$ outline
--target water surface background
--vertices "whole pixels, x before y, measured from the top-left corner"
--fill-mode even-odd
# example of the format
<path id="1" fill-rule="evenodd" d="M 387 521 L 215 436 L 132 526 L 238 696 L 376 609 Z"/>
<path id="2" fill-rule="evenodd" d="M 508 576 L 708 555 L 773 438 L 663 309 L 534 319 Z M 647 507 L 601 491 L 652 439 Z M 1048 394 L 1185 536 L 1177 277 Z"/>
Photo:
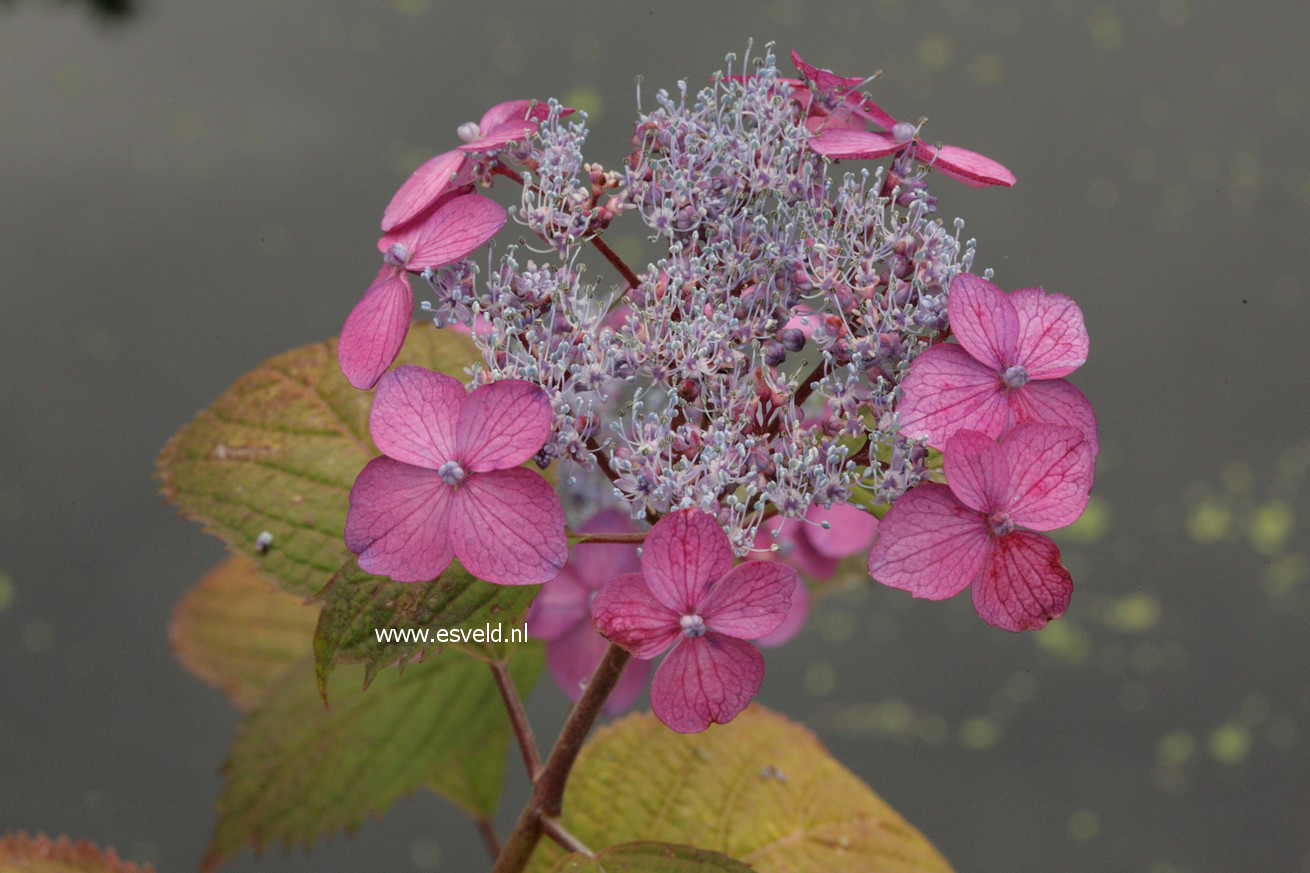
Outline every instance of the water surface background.
<path id="1" fill-rule="evenodd" d="M 814 726 L 833 752 L 931 836 L 962 871 L 1192 873 L 1310 870 L 1310 474 L 1308 310 L 1310 306 L 1310 7 L 1302 2 L 1011 0 L 479 3 L 438 0 L 153 0 L 104 3 L 0 1 L 0 690 L 0 826 L 92 837 L 167 871 L 193 869 L 203 852 L 237 715 L 219 694 L 184 673 L 169 653 L 165 626 L 174 600 L 223 556 L 220 545 L 164 507 L 148 477 L 165 439 L 243 372 L 281 350 L 332 335 L 375 272 L 377 218 L 395 186 L 425 157 L 453 144 L 455 127 L 500 99 L 555 96 L 592 110 L 594 157 L 612 164 L 625 152 L 637 73 L 647 89 L 703 79 L 748 38 L 774 39 L 842 72 L 886 72 L 870 89 L 894 114 L 929 118 L 928 136 L 994 155 L 1020 177 L 1016 189 L 975 191 L 940 181 L 944 215 L 962 214 L 1002 287 L 1040 285 L 1075 296 L 1086 314 L 1094 357 L 1075 377 L 1100 414 L 1104 449 L 1088 518 L 1060 538 L 1078 587 L 1068 616 L 1041 633 L 1012 636 L 983 625 L 965 598 L 937 605 L 869 587 L 822 602 L 799 641 L 771 655 L 762 701 Z M 308 855 L 240 856 L 231 870 L 475 870 L 486 864 L 472 829 L 441 799 L 423 795 Z M 530 704 L 545 723 L 562 717 L 560 697 L 543 683 Z"/>

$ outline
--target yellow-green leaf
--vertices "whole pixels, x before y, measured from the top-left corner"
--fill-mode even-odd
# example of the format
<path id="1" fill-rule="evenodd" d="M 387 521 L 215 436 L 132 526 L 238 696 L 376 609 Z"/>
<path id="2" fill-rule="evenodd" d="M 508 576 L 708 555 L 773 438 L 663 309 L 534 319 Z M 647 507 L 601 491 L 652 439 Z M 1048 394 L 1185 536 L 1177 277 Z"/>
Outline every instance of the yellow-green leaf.
<path id="1" fill-rule="evenodd" d="M 757 705 L 751 707 L 730 723 L 693 736 L 674 733 L 649 714 L 631 715 L 600 731 L 583 750 L 567 786 L 562 825 L 589 846 L 651 840 L 691 845 L 733 857 L 759 872 L 865 870 L 883 873 L 949 873 L 950 865 L 919 832 L 830 755 L 809 730 Z M 544 873 L 560 862 L 562 849 L 543 841 L 529 870 Z"/>
<path id="2" fill-rule="evenodd" d="M 43 834 L 34 837 L 18 832 L 0 836 L 0 873 L 154 873 L 150 865 L 139 865 L 121 860 L 112 848 L 102 849 L 86 841 L 73 842 L 65 835 L 53 840 Z"/>
<path id="3" fill-rule="evenodd" d="M 423 787 L 435 788 L 478 817 L 489 817 L 497 805 L 503 781 L 510 728 L 489 666 L 471 658 L 436 657 L 411 665 L 403 674 L 392 670 L 380 675 L 366 692 L 361 667 L 335 670 L 329 685 L 331 708 L 320 700 L 311 658 L 287 673 L 244 720 L 225 770 L 226 781 L 218 805 L 219 818 L 204 867 L 214 869 L 244 847 L 309 845 L 315 838 L 355 827 L 368 815 L 380 815 L 398 798 Z M 525 691 L 538 677 L 544 660 L 539 644 L 518 647 L 509 667 L 516 684 Z"/>
<path id="4" fill-rule="evenodd" d="M 252 708 L 289 667 L 307 658 L 319 610 L 299 597 L 282 592 L 258 571 L 253 562 L 242 556 L 232 556 L 204 577 L 175 607 L 170 629 L 170 640 L 176 656 L 195 675 L 225 692 L 238 708 L 245 710 Z"/>
<path id="5" fill-rule="evenodd" d="M 288 592 L 309 596 L 320 590 L 341 565 L 344 548 L 342 540 L 349 491 L 358 472 L 377 453 L 366 427 L 372 394 L 352 388 L 339 371 L 335 339 L 279 354 L 240 378 L 168 443 L 157 460 L 157 474 L 163 493 L 186 516 L 200 522 L 225 541 L 234 552 L 246 555 Z M 468 337 L 452 331 L 429 328 L 411 331 L 398 363 L 418 364 L 463 378 L 462 371 L 477 355 Z M 265 531 L 273 537 L 266 549 L 258 544 Z"/>
<path id="6" fill-rule="evenodd" d="M 687 846 L 655 842 L 635 842 L 608 848 L 591 857 L 573 852 L 564 858 L 553 868 L 552 873 L 749 873 L 750 867 L 724 855 Z"/>

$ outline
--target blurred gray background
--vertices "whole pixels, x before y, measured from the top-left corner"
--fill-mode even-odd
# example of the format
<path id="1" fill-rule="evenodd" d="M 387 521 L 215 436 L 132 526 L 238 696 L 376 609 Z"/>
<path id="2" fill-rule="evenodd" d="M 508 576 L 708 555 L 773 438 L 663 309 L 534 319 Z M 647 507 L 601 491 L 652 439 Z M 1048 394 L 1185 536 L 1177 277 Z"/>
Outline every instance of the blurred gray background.
<path id="1" fill-rule="evenodd" d="M 771 655 L 762 701 L 814 726 L 835 754 L 926 832 L 963 871 L 1193 873 L 1310 870 L 1310 542 L 1307 313 L 1310 306 L 1310 6 L 1301 0 L 1247 4 L 1200 0 L 934 0 L 506 3 L 495 0 L 114 0 L 0 0 L 0 683 L 0 827 L 64 832 L 101 841 L 168 871 L 195 869 L 209 835 L 221 764 L 238 722 L 235 710 L 171 659 L 165 626 L 174 601 L 223 555 L 220 545 L 165 507 L 148 477 L 164 440 L 240 374 L 276 352 L 333 334 L 377 269 L 377 218 L 398 182 L 425 157 L 455 143 L 455 127 L 500 99 L 557 96 L 592 111 L 594 158 L 614 164 L 626 150 L 638 73 L 648 89 L 703 78 L 754 36 L 846 73 L 886 72 L 871 90 L 898 116 L 929 116 L 928 136 L 988 153 L 1018 174 L 1016 189 L 975 191 L 940 181 L 943 216 L 962 215 L 1003 288 L 1042 284 L 1079 300 L 1093 337 L 1093 360 L 1074 377 L 1099 410 L 1104 448 L 1094 501 L 1084 521 L 1060 537 L 1078 586 L 1068 617 L 1037 634 L 1012 636 L 983 625 L 967 602 L 917 603 L 901 592 L 865 589 L 823 601 L 799 641 Z M 472 828 L 438 798 L 423 796 L 310 854 L 240 856 L 231 870 L 477 870 L 486 864 Z M 561 718 L 560 696 L 544 682 L 530 704 L 545 725 Z"/>

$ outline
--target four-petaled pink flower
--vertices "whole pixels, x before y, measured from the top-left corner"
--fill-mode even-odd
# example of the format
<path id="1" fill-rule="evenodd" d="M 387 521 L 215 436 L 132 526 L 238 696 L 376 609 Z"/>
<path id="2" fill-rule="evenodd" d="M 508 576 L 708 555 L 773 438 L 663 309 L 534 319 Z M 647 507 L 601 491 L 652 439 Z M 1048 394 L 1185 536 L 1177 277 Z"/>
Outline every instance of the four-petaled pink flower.
<path id="1" fill-rule="evenodd" d="M 833 159 L 874 159 L 907 151 L 918 161 L 949 177 L 972 187 L 1013 186 L 1016 180 L 1013 174 L 1001 164 L 983 155 L 952 145 L 935 146 L 919 141 L 917 125 L 898 121 L 864 94 L 854 90 L 866 80 L 852 77 L 845 77 L 807 63 L 793 50 L 792 61 L 819 96 L 803 102 L 810 116 L 808 126 L 817 133 L 808 143 L 815 152 Z M 868 131 L 866 122 L 874 124 L 881 131 Z"/>
<path id="2" fill-rule="evenodd" d="M 346 318 L 338 345 L 338 358 L 342 370 L 353 387 L 364 389 L 372 387 L 397 357 L 410 327 L 414 303 L 407 275 L 454 262 L 469 254 L 496 234 L 506 221 L 506 210 L 494 201 L 461 188 L 441 196 L 428 211 L 379 240 L 378 247 L 384 254 L 384 264 L 363 297 Z"/>
<path id="3" fill-rule="evenodd" d="M 1014 425 L 1033 420 L 1073 426 L 1083 433 L 1094 455 L 1099 451 L 1095 415 L 1087 398 L 1063 377 L 1075 371 L 1088 358 L 1089 340 L 1080 309 L 1069 297 L 1030 287 L 1007 294 L 982 277 L 962 272 L 951 283 L 948 301 L 949 324 L 959 344 L 941 344 L 927 349 L 914 360 L 901 387 L 904 396 L 897 410 L 901 429 L 908 437 L 926 437 L 929 445 L 942 450 L 953 433 L 968 428 L 996 438 Z"/>
<path id="4" fill-rule="evenodd" d="M 364 570 L 404 582 L 433 580 L 457 557 L 470 573 L 489 582 L 514 585 L 543 583 L 556 576 L 568 558 L 563 513 L 559 498 L 542 475 L 519 466 L 540 450 L 548 437 L 553 417 L 550 403 L 540 387 L 518 379 L 487 383 L 468 394 L 458 379 L 417 366 L 402 366 L 381 378 L 370 413 L 370 433 L 383 455 L 370 461 L 359 474 L 350 493 L 344 540 Z"/>
<path id="5" fill-rule="evenodd" d="M 749 641 L 776 630 L 786 616 L 798 576 L 793 569 L 771 561 L 746 561 L 733 568 L 733 553 L 728 537 L 711 515 L 690 509 L 673 512 L 656 523 L 646 538 L 641 555 L 641 572 L 618 576 L 602 588 L 591 609 L 600 633 L 638 658 L 648 660 L 673 647 L 656 672 L 651 687 L 652 710 L 659 719 L 674 730 L 685 733 L 702 731 L 712 723 L 727 723 L 743 710 L 759 688 L 763 677 L 763 656 Z"/>
<path id="6" fill-rule="evenodd" d="M 1093 477 L 1094 453 L 1079 431 L 1071 427 L 1033 422 L 1019 425 L 997 441 L 975 430 L 959 430 L 946 445 L 945 470 L 949 486 L 932 483 L 919 485 L 897 500 L 880 524 L 878 539 L 868 557 L 868 572 L 880 583 L 910 591 L 914 596 L 936 600 L 952 597 L 972 585 L 975 610 L 989 624 L 1012 632 L 1039 628 L 1066 611 L 1072 591 L 1072 578 L 1060 562 L 1059 548 L 1048 537 L 1032 531 L 1048 531 L 1073 523 L 1085 509 Z"/>
<path id="7" fill-rule="evenodd" d="M 834 505 L 830 510 L 816 505 L 807 510 L 804 522 L 774 518 L 761 524 L 754 541 L 754 548 L 764 551 L 755 558 L 784 562 L 817 579 L 829 579 L 835 574 L 840 559 L 866 551 L 873 542 L 878 522 L 877 517 L 854 506 Z M 810 599 L 805 583 L 798 577 L 790 609 L 780 627 L 755 641 L 759 646 L 769 648 L 783 645 L 799 633 L 807 617 Z"/>
<path id="8" fill-rule="evenodd" d="M 525 623 L 533 635 L 546 641 L 546 661 L 553 678 L 570 699 L 578 700 L 586 681 L 590 679 L 608 647 L 608 643 L 595 628 L 591 618 L 591 603 L 605 584 L 616 576 L 640 572 L 636 544 L 584 543 L 575 546 L 569 561 L 559 575 L 545 584 L 533 602 Z M 650 676 L 650 663 L 633 659 L 626 666 L 605 707 L 607 714 L 617 715 L 629 708 L 644 690 Z M 637 530 L 629 516 L 611 508 L 597 513 L 578 528 L 580 533 L 633 533 Z"/>

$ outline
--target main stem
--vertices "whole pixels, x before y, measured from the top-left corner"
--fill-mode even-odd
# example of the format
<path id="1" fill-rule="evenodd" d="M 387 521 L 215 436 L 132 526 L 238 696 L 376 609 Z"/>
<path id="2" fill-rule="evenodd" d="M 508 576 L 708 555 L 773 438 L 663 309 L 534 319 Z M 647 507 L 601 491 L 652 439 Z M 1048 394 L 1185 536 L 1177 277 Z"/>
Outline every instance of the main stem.
<path id="1" fill-rule="evenodd" d="M 533 796 L 528 800 L 491 873 L 522 873 L 543 833 L 542 817 L 555 818 L 561 813 L 565 787 L 572 768 L 583 745 L 630 658 L 629 653 L 615 645 L 611 644 L 571 712 L 534 785 Z"/>

